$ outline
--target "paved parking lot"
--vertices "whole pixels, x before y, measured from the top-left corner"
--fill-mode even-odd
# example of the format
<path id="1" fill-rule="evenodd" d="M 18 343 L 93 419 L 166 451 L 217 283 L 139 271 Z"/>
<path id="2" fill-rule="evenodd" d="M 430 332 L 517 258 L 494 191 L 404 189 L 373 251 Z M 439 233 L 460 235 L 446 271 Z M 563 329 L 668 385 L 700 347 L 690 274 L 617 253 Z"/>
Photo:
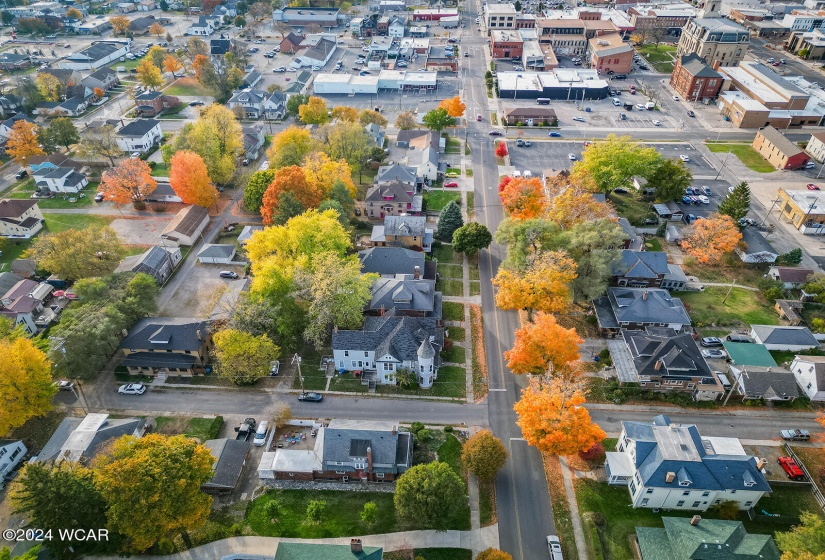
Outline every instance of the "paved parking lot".
<path id="1" fill-rule="evenodd" d="M 185 317 L 204 317 L 208 316 L 220 298 L 229 280 L 219 277 L 220 270 L 233 270 L 243 277 L 243 262 L 236 266 L 226 265 L 197 264 L 186 273 L 186 289 L 179 292 L 160 312 L 160 316 Z M 196 255 L 190 254 L 188 258 L 194 259 Z"/>

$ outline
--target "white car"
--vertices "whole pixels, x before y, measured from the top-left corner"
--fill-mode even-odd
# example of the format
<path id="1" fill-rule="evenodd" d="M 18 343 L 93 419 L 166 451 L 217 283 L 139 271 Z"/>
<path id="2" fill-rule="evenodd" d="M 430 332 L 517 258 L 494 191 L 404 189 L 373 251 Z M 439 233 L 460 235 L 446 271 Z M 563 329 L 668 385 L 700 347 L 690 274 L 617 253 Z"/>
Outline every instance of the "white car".
<path id="1" fill-rule="evenodd" d="M 319 71 L 321 70 L 321 66 L 317 65 L 313 65 L 315 66 L 312 66 L 312 70 L 315 71 Z"/>
<path id="2" fill-rule="evenodd" d="M 586 118 L 577 116 L 578 117 L 573 117 L 572 120 L 578 122 L 585 122 L 585 119 Z"/>
<path id="3" fill-rule="evenodd" d="M 704 195 L 699 195 L 697 197 L 701 203 L 706 204 L 710 204 L 710 198 Z"/>
<path id="4" fill-rule="evenodd" d="M 577 156 L 574 154 L 569 152 L 568 157 L 570 161 L 575 161 L 577 160 Z"/>
<path id="5" fill-rule="evenodd" d="M 675 95 L 671 98 L 675 101 L 679 101 L 679 97 Z"/>
<path id="6" fill-rule="evenodd" d="M 653 119 L 655 120 L 652 120 L 652 124 L 657 127 L 661 125 L 661 121 L 657 120 Z"/>
<path id="7" fill-rule="evenodd" d="M 685 155 L 680 155 L 679 157 L 682 162 L 689 162 L 690 160 L 689 156 Z"/>
<path id="8" fill-rule="evenodd" d="M 131 395 L 142 395 L 146 390 L 146 386 L 142 383 L 131 383 L 120 386 L 118 390 L 118 394 Z"/>
<path id="9" fill-rule="evenodd" d="M 636 109 L 641 110 L 646 110 L 646 109 L 645 105 L 641 104 L 636 104 Z"/>
<path id="10" fill-rule="evenodd" d="M 548 535 L 546 539 L 551 560 L 563 560 L 562 550 L 558 536 L 554 535 Z"/>
<path id="11" fill-rule="evenodd" d="M 283 73 L 287 71 L 286 67 L 281 66 L 274 69 L 273 68 L 273 72 L 279 73 Z"/>

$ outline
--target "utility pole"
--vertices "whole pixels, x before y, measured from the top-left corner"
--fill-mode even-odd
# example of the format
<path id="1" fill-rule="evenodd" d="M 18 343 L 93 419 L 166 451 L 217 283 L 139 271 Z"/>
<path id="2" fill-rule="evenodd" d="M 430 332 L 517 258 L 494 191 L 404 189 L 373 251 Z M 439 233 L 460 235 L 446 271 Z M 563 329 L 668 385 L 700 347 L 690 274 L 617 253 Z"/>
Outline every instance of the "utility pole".
<path id="1" fill-rule="evenodd" d="M 293 364 L 297 364 L 297 368 L 299 380 L 301 388 L 301 393 L 305 393 L 304 388 L 303 379 L 301 371 L 301 363 L 302 359 L 296 352 L 293 356 L 292 361 Z"/>
<path id="2" fill-rule="evenodd" d="M 737 279 L 733 279 L 733 281 L 732 281 L 728 291 L 722 302 L 724 304 L 729 296 L 735 284 L 736 280 Z"/>
<path id="3" fill-rule="evenodd" d="M 730 149 L 717 174 L 714 180 L 718 180 L 718 178 L 721 173 L 722 169 L 724 169 L 725 165 L 727 161 L 732 152 L 732 149 Z"/>
<path id="4" fill-rule="evenodd" d="M 742 377 L 742 375 L 747 375 L 746 371 L 744 366 L 743 366 L 739 374 L 735 379 L 733 384 L 728 393 L 722 406 L 726 406 L 730 397 L 736 388 L 738 387 Z"/>

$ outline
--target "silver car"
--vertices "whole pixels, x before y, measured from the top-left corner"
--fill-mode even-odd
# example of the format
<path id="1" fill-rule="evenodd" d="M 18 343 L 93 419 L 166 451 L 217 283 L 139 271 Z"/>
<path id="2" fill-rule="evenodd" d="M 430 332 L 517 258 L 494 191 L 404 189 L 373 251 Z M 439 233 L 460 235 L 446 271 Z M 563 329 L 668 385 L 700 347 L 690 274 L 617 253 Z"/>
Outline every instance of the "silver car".
<path id="1" fill-rule="evenodd" d="M 558 536 L 554 535 L 548 535 L 546 539 L 551 560 L 563 560 L 562 550 Z"/>

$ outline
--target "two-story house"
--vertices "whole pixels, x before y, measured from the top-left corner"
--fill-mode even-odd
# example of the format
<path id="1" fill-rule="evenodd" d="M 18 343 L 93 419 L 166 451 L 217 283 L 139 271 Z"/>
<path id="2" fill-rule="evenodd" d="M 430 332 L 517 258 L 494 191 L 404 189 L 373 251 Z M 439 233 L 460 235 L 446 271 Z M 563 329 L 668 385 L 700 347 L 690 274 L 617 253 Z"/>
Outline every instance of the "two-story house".
<path id="1" fill-rule="evenodd" d="M 271 93 L 261 90 L 247 88 L 240 90 L 235 90 L 227 103 L 230 108 L 243 107 L 247 118 L 257 119 L 263 117 L 269 120 L 279 120 L 285 118 L 287 95 L 283 92 L 279 91 Z"/>
<path id="2" fill-rule="evenodd" d="M 117 272 L 126 271 L 145 273 L 153 277 L 159 285 L 163 285 L 171 276 L 174 270 L 182 260 L 182 255 L 179 247 L 167 247 L 153 246 L 143 254 L 127 257 L 122 262 L 116 269 Z"/>
<path id="3" fill-rule="evenodd" d="M 419 182 L 414 168 L 405 165 L 397 164 L 393 164 L 379 167 L 375 179 L 375 184 L 379 185 L 384 184 L 388 184 L 396 182 L 414 186 Z"/>
<path id="4" fill-rule="evenodd" d="M 799 387 L 806 396 L 812 401 L 821 402 L 825 401 L 825 356 L 817 356 L 797 355 L 791 363 L 790 368 Z"/>
<path id="5" fill-rule="evenodd" d="M 28 450 L 21 440 L 5 439 L 0 439 L 0 481 L 2 481 L 6 475 L 10 474 L 23 458 Z"/>
<path id="6" fill-rule="evenodd" d="M 667 416 L 659 415 L 654 418 L 652 423 L 622 422 L 622 429 L 615 452 L 608 452 L 605 469 L 610 484 L 627 485 L 634 508 L 704 511 L 725 501 L 735 501 L 743 511 L 754 507 L 765 493 L 772 491 L 762 471 L 767 461 L 747 454 L 737 438 L 701 437 L 696 426 L 674 424 Z"/>
<path id="7" fill-rule="evenodd" d="M 371 218 L 378 218 L 382 219 L 386 216 L 410 213 L 421 213 L 423 197 L 415 192 L 415 186 L 408 183 L 392 182 L 390 183 L 376 184 L 367 191 L 365 201 L 366 215 Z"/>
<path id="8" fill-rule="evenodd" d="M 27 239 L 34 237 L 41 230 L 44 219 L 36 200 L 16 199 L 0 199 L 0 237 Z"/>
<path id="9" fill-rule="evenodd" d="M 49 300 L 54 289 L 51 285 L 44 282 L 39 283 L 29 279 L 20 279 L 0 297 L 0 315 L 12 321 L 15 326 L 20 325 L 29 336 L 36 333 L 39 327 L 45 327 L 58 317 L 55 311 L 44 303 Z"/>
<path id="10" fill-rule="evenodd" d="M 141 117 L 153 117 L 165 110 L 177 108 L 181 103 L 178 97 L 165 95 L 159 91 L 148 91 L 136 96 L 135 101 L 137 114 Z"/>
<path id="11" fill-rule="evenodd" d="M 645 288 L 661 288 L 671 290 L 680 290 L 684 288 L 687 279 L 680 266 L 668 264 L 666 253 L 655 251 L 635 251 L 626 249 L 622 251 L 620 260 L 615 263 L 611 280 L 611 284 L 622 287 Z"/>
<path id="12" fill-rule="evenodd" d="M 54 168 L 44 167 L 32 173 L 33 175 L 37 189 L 42 192 L 48 190 L 54 193 L 78 193 L 88 184 L 88 180 L 85 174 L 76 171 L 71 167 L 58 167 Z"/>
<path id="13" fill-rule="evenodd" d="M 398 274 L 411 274 L 415 277 L 421 277 L 434 280 L 436 276 L 436 261 L 426 261 L 424 253 L 399 247 L 377 247 L 359 251 L 358 258 L 360 259 L 363 273 L 376 273 L 383 277 L 393 278 Z"/>
<path id="14" fill-rule="evenodd" d="M 412 465 L 413 438 L 411 433 L 399 431 L 397 425 L 384 422 L 370 422 L 334 419 L 324 428 L 321 469 L 315 478 L 342 479 L 347 476 L 347 479 L 373 482 L 394 480 L 409 469 Z"/>
<path id="15" fill-rule="evenodd" d="M 99 69 L 96 71 L 81 79 L 80 83 L 85 86 L 93 90 L 97 88 L 107 91 L 121 83 L 115 71 L 107 67 Z"/>
<path id="16" fill-rule="evenodd" d="M 439 353 L 443 345 L 443 329 L 439 327 L 435 318 L 427 317 L 423 318 L 402 316 L 391 310 L 381 316 L 366 316 L 361 330 L 335 330 L 332 335 L 332 348 L 335 367 L 340 370 L 361 372 L 363 382 L 372 385 L 378 384 L 393 385 L 397 383 L 396 371 L 404 369 L 414 372 L 421 388 L 430 388 L 437 377 L 440 360 Z"/>
<path id="17" fill-rule="evenodd" d="M 650 326 L 659 327 L 667 327 L 679 333 L 692 322 L 680 299 L 672 297 L 667 290 L 652 288 L 633 288 L 616 287 L 607 289 L 607 295 L 594 300 L 593 304 L 601 334 L 616 336 L 621 329 L 639 330 Z"/>
<path id="18" fill-rule="evenodd" d="M 209 322 L 195 319 L 158 317 L 152 317 L 139 320 L 120 344 L 120 348 L 124 357 L 121 365 L 126 366 L 130 374 L 190 376 L 205 373 L 205 366 L 209 363 L 212 346 L 211 326 Z"/>
<path id="19" fill-rule="evenodd" d="M 160 121 L 153 119 L 137 119 L 126 125 L 117 132 L 117 143 L 119 148 L 125 152 L 134 152 L 145 153 L 162 138 L 162 133 L 160 125 Z"/>
<path id="20" fill-rule="evenodd" d="M 433 229 L 426 227 L 426 216 L 419 216 L 401 215 L 397 216 L 385 216 L 383 225 L 373 226 L 370 242 L 373 247 L 403 247 L 430 252 L 432 248 L 433 236 Z"/>
<path id="21" fill-rule="evenodd" d="M 396 315 L 403 315 L 417 317 L 433 317 L 441 320 L 442 312 L 442 293 L 435 291 L 435 280 L 421 278 L 418 273 L 413 274 L 397 274 L 393 277 L 383 277 L 376 280 L 372 287 L 372 296 L 368 306 L 368 313 L 378 315 L 384 314 L 391 309 L 395 310 Z"/>
<path id="22" fill-rule="evenodd" d="M 197 21 L 191 24 L 185 32 L 185 35 L 202 36 L 210 36 L 214 31 L 214 26 L 212 21 L 204 16 L 200 16 Z"/>

